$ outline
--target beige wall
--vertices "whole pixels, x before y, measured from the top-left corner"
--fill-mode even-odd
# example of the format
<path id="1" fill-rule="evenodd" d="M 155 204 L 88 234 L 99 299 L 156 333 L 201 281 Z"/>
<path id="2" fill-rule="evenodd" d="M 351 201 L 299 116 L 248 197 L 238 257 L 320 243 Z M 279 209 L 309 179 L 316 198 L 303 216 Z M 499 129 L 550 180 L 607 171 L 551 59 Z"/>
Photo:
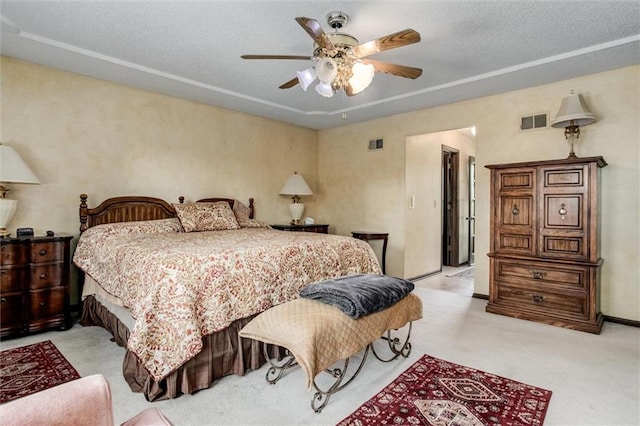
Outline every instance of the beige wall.
<path id="1" fill-rule="evenodd" d="M 519 132 L 519 116 L 546 111 L 554 118 L 562 99 L 573 89 L 582 94 L 599 119 L 597 123 L 582 128 L 582 134 L 576 150 L 578 156 L 603 156 L 610 165 L 602 170 L 601 223 L 603 264 L 601 278 L 602 289 L 601 310 L 606 315 L 640 321 L 640 211 L 639 207 L 640 189 L 640 129 L 640 65 L 625 68 L 546 85 L 326 130 L 319 131 L 319 165 L 318 176 L 323 197 L 317 211 L 333 225 L 338 233 L 346 234 L 354 228 L 383 229 L 390 233 L 387 273 L 405 277 L 405 218 L 407 209 L 405 179 L 405 140 L 410 136 L 466 127 L 476 125 L 477 196 L 476 227 L 476 293 L 488 294 L 489 192 L 489 172 L 484 166 L 488 164 L 522 161 L 566 158 L 569 150 L 561 129 L 552 128 L 525 133 Z M 380 152 L 367 153 L 367 140 L 384 136 L 385 146 Z"/>
<path id="2" fill-rule="evenodd" d="M 386 271 L 393 275 L 404 276 L 406 195 L 405 186 L 406 137 L 476 125 L 477 199 L 476 293 L 488 293 L 488 248 L 489 174 L 484 164 L 567 157 L 568 148 L 559 129 L 549 129 L 527 133 L 518 132 L 519 115 L 548 111 L 554 116 L 562 99 L 572 88 L 583 94 L 600 121 L 584 128 L 576 153 L 580 156 L 603 155 L 610 165 L 602 170 L 602 312 L 607 315 L 639 320 L 640 249 L 639 203 L 640 194 L 639 65 L 538 87 L 321 131 L 316 131 L 63 72 L 2 57 L 2 116 L 0 141 L 14 147 L 42 181 L 41 185 L 12 185 L 11 196 L 21 203 L 9 229 L 31 225 L 39 234 L 48 229 L 77 235 L 78 194 L 88 192 L 91 205 L 109 196 L 129 194 L 156 196 L 172 202 L 181 194 L 191 200 L 206 196 L 229 196 L 244 200 L 255 196 L 258 218 L 271 223 L 288 221 L 287 198 L 276 195 L 289 174 L 295 169 L 303 175 L 317 195 L 305 199 L 306 215 L 315 217 L 318 223 L 330 223 L 332 232 L 349 236 L 352 229 L 390 232 Z M 367 148 L 369 139 L 384 138 L 384 149 L 370 153 Z"/>
<path id="3" fill-rule="evenodd" d="M 0 141 L 15 148 L 41 181 L 41 185 L 12 184 L 10 196 L 18 200 L 18 209 L 8 229 L 30 226 L 39 234 L 50 229 L 60 233 L 78 234 L 79 193 L 87 192 L 91 207 L 108 197 L 122 195 L 142 195 L 159 197 L 170 202 L 176 202 L 181 194 L 190 200 L 208 196 L 234 197 L 246 203 L 249 197 L 255 197 L 257 219 L 272 223 L 289 223 L 289 198 L 277 195 L 288 176 L 296 170 L 303 175 L 313 190 L 317 188 L 317 132 L 287 124 L 81 76 L 2 57 L 2 123 Z M 305 200 L 308 214 L 315 215 L 313 196 Z"/>
<path id="4" fill-rule="evenodd" d="M 406 203 L 405 216 L 405 240 L 404 275 L 409 278 L 426 275 L 440 270 L 442 258 L 441 254 L 443 197 L 442 190 L 442 151 L 444 146 L 458 150 L 458 212 L 459 244 L 458 263 L 468 262 L 468 226 L 469 182 L 468 161 L 470 156 L 475 156 L 475 141 L 465 133 L 457 130 L 447 131 L 406 137 L 405 172 Z"/>

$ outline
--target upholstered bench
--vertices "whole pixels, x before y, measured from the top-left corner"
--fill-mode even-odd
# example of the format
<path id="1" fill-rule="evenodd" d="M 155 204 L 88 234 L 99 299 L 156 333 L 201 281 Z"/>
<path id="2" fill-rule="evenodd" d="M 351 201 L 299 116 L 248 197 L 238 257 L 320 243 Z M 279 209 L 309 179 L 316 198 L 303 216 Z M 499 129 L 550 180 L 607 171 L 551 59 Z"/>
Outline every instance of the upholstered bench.
<path id="1" fill-rule="evenodd" d="M 422 301 L 412 293 L 409 294 L 385 309 L 355 319 L 347 315 L 336 306 L 302 297 L 276 306 L 260 314 L 240 331 L 240 336 L 262 342 L 266 358 L 270 365 L 266 377 L 269 383 L 274 384 L 281 378 L 284 371 L 298 364 L 307 376 L 307 386 L 316 390 L 310 406 L 318 413 L 326 406 L 331 395 L 347 386 L 359 373 L 370 349 L 380 361 L 388 362 L 401 356 L 407 357 L 412 349 L 409 341 L 412 321 L 422 319 Z M 346 381 L 349 358 L 363 350 L 362 360 L 356 371 Z M 268 344 L 278 345 L 286 349 L 286 356 L 280 360 L 271 359 L 266 350 Z M 372 342 L 384 338 L 391 353 L 390 358 L 384 359 L 376 350 Z M 315 377 L 324 372 L 336 379 L 326 390 L 321 389 Z M 392 331 L 402 328 L 409 323 L 404 340 L 391 336 Z M 329 368 L 340 361 L 344 363 L 342 368 Z"/>

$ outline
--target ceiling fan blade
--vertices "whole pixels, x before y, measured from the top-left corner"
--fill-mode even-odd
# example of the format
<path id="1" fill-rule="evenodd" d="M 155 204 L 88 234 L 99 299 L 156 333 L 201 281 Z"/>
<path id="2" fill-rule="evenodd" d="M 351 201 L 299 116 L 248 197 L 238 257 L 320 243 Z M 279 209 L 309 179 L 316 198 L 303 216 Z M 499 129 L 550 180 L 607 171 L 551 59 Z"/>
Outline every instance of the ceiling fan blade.
<path id="1" fill-rule="evenodd" d="M 297 17 L 295 19 L 311 37 L 316 43 L 316 44 L 322 48 L 328 49 L 330 50 L 335 48 L 324 31 L 320 25 L 316 20 L 310 18 L 302 17 Z"/>
<path id="2" fill-rule="evenodd" d="M 368 59 L 362 59 L 361 61 L 365 64 L 369 64 L 373 65 L 376 71 L 393 75 L 406 78 L 415 79 L 421 76 L 423 71 L 419 68 L 412 67 Z"/>
<path id="3" fill-rule="evenodd" d="M 311 56 L 286 55 L 255 55 L 251 54 L 249 55 L 241 55 L 241 59 L 279 59 L 277 60 L 283 59 L 290 60 L 288 59 L 295 60 L 310 60 Z"/>
<path id="4" fill-rule="evenodd" d="M 287 89 L 295 86 L 300 83 L 297 77 L 296 77 L 278 87 L 281 89 Z"/>
<path id="5" fill-rule="evenodd" d="M 406 29 L 359 45 L 354 48 L 355 55 L 361 58 L 383 51 L 401 47 L 419 42 L 421 38 L 419 33 L 412 29 Z"/>

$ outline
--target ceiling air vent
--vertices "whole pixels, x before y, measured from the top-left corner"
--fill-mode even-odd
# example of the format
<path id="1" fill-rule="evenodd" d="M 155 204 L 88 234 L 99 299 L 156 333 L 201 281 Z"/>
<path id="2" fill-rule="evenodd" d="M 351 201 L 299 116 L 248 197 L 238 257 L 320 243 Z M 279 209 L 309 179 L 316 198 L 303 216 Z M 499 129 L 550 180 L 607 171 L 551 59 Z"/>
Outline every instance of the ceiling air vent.
<path id="1" fill-rule="evenodd" d="M 524 132 L 525 131 L 539 130 L 540 129 L 548 128 L 548 113 L 537 113 L 539 114 L 534 114 L 520 117 L 520 130 Z"/>
<path id="2" fill-rule="evenodd" d="M 369 141 L 368 149 L 371 150 L 375 150 L 382 149 L 383 147 L 383 139 L 373 139 Z"/>

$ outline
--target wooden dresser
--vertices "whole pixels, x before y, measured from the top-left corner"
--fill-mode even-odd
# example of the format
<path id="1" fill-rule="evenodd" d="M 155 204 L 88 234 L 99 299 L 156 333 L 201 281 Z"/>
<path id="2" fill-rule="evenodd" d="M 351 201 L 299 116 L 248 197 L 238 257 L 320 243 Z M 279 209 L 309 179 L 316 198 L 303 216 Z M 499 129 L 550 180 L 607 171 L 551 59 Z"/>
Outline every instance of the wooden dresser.
<path id="1" fill-rule="evenodd" d="M 599 170 L 607 164 L 602 156 L 546 161 L 491 165 L 485 166 L 491 170 L 491 221 L 489 302 L 486 311 L 593 333 L 600 333 L 603 320 L 599 305 L 599 272 L 602 261 L 599 250 L 598 208 Z"/>
<path id="2" fill-rule="evenodd" d="M 0 240 L 1 315 L 0 324 L 0 338 L 15 336 L 56 327 L 64 329 L 70 325 L 69 311 L 70 247 L 71 236 L 37 236 L 25 238 L 5 238 Z"/>

